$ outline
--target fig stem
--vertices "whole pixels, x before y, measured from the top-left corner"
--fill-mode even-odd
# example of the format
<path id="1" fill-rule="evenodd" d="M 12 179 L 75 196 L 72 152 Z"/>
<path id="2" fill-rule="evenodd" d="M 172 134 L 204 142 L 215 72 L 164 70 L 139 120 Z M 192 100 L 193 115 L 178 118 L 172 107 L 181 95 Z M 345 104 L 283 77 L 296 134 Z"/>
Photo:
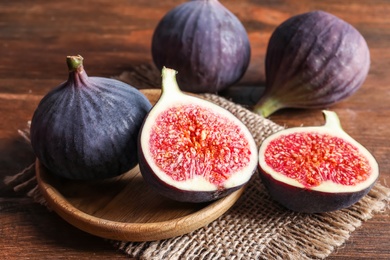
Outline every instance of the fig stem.
<path id="1" fill-rule="evenodd" d="M 69 70 L 69 72 L 76 71 L 81 67 L 83 66 L 83 57 L 80 55 L 76 55 L 78 56 L 67 56 L 66 61 L 67 61 L 67 65 Z"/>
<path id="2" fill-rule="evenodd" d="M 163 66 L 162 73 L 162 94 L 173 93 L 181 93 L 181 91 L 177 83 L 176 78 L 177 71 L 176 70 L 164 67 Z"/>
<path id="3" fill-rule="evenodd" d="M 262 102 L 260 102 L 255 105 L 253 110 L 256 113 L 263 116 L 263 117 L 267 117 L 269 116 L 276 111 L 284 107 L 283 106 L 278 100 L 277 100 L 270 98 Z"/>
<path id="4" fill-rule="evenodd" d="M 332 111 L 324 110 L 322 112 L 324 116 L 325 120 L 325 124 L 324 126 L 329 128 L 336 129 L 340 129 L 342 130 L 341 124 L 339 119 L 336 113 Z"/>

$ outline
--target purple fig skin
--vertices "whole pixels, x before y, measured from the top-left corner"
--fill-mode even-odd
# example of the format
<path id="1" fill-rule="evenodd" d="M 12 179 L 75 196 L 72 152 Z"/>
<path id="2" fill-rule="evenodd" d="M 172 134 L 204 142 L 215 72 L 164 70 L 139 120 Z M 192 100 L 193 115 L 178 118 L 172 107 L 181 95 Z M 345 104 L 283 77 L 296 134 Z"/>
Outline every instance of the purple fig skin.
<path id="1" fill-rule="evenodd" d="M 168 184 L 160 180 L 159 178 L 153 171 L 146 161 L 139 138 L 138 153 L 140 170 L 142 174 L 144 181 L 150 185 L 155 191 L 161 195 L 176 201 L 193 203 L 197 203 L 210 202 L 226 196 L 241 188 L 243 185 L 230 188 L 229 189 L 212 191 L 213 192 L 201 191 L 192 191 L 182 190 Z"/>
<path id="2" fill-rule="evenodd" d="M 370 53 L 366 42 L 362 35 L 350 24 L 333 15 L 323 11 L 313 11 L 292 17 L 278 26 L 270 38 L 267 50 L 265 63 L 266 77 L 266 90 L 254 109 L 258 113 L 266 117 L 279 109 L 288 107 L 303 108 L 325 108 L 350 96 L 358 90 L 366 79 L 370 65 Z"/>
<path id="3" fill-rule="evenodd" d="M 108 178 L 122 174 L 134 167 L 138 163 L 137 150 L 137 138 L 143 119 L 152 106 L 148 99 L 136 89 L 124 83 L 117 80 L 99 77 L 88 77 L 80 61 L 67 59 L 70 72 L 68 80 L 49 92 L 40 102 L 33 116 L 31 124 L 31 144 L 38 159 L 51 173 L 69 179 L 87 180 Z"/>
<path id="4" fill-rule="evenodd" d="M 184 3 L 171 10 L 164 16 L 155 29 L 152 41 L 152 56 L 156 66 L 160 71 L 164 66 L 174 69 L 178 71 L 177 81 L 182 90 L 195 93 L 215 93 L 224 89 L 234 84 L 240 80 L 246 71 L 250 60 L 251 50 L 248 36 L 244 27 L 237 17 L 227 9 L 217 0 L 197 0 Z"/>
<path id="5" fill-rule="evenodd" d="M 267 189 L 272 198 L 286 208 L 296 212 L 309 213 L 321 213 L 339 210 L 345 208 L 349 207 L 357 202 L 369 192 L 375 183 L 375 182 L 365 189 L 357 192 L 323 192 L 295 187 L 279 181 L 273 178 L 259 167 L 259 171 L 262 182 Z"/>

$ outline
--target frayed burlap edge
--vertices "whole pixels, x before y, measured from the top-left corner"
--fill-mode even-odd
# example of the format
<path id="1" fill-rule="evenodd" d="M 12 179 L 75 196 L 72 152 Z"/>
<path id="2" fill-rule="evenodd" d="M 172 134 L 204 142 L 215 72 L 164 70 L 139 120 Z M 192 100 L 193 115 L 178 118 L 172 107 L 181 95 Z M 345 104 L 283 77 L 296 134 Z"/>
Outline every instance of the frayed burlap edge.
<path id="1" fill-rule="evenodd" d="M 222 216 L 208 225 L 185 235 L 165 240 L 148 242 L 132 242 L 110 241 L 117 249 L 132 257 L 144 259 L 317 259 L 322 259 L 326 257 L 343 244 L 350 236 L 352 232 L 375 214 L 387 210 L 390 200 L 390 189 L 377 182 L 373 189 L 357 203 L 349 208 L 333 212 L 318 214 L 303 214 L 289 211 L 272 201 L 260 180 L 259 175 L 255 174 L 249 183 L 242 197 L 231 209 Z M 202 94 L 204 98 L 225 108 L 241 119 L 253 135 L 258 145 L 269 135 L 282 129 L 282 127 L 242 107 L 216 95 L 210 94 Z M 47 205 L 37 186 L 33 164 L 21 172 L 13 176 L 6 177 L 4 181 L 7 185 L 13 187 L 15 191 L 24 193 L 43 205 Z M 135 86 L 144 83 L 143 87 L 157 87 L 155 82 L 161 78 L 146 65 L 133 72 L 123 74 L 118 78 Z M 18 133 L 29 142 L 29 126 Z"/>

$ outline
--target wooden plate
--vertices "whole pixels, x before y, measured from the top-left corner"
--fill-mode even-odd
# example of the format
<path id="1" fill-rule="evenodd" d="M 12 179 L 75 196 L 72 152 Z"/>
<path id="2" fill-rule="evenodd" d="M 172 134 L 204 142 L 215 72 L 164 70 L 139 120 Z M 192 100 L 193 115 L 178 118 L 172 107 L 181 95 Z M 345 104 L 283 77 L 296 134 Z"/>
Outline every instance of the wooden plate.
<path id="1" fill-rule="evenodd" d="M 36 174 L 39 187 L 43 195 L 52 209 L 65 220 L 76 227 L 91 234 L 105 238 L 123 241 L 150 241 L 170 238 L 188 233 L 204 226 L 216 219 L 223 214 L 236 202 L 243 192 L 243 188 L 222 199 L 212 202 L 199 204 L 176 202 L 159 195 L 144 182 L 138 166 L 123 175 L 109 179 L 97 181 L 74 181 L 57 177 L 52 174 L 37 160 L 36 167 Z M 144 91 L 153 104 L 159 94 L 159 90 Z"/>

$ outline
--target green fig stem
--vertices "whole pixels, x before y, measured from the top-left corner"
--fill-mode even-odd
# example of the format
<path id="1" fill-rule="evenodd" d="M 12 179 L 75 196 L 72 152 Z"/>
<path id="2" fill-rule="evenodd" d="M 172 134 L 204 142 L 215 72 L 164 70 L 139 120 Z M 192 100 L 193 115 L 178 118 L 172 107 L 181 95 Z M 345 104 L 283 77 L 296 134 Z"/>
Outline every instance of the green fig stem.
<path id="1" fill-rule="evenodd" d="M 254 107 L 253 111 L 258 114 L 264 116 L 262 117 L 267 117 L 269 116 L 278 110 L 282 108 L 283 108 L 283 106 L 279 101 L 275 99 L 270 98 L 268 99 L 267 99 L 263 102 L 258 102 Z"/>
<path id="2" fill-rule="evenodd" d="M 335 129 L 333 130 L 339 129 L 337 130 L 342 130 L 341 124 L 338 116 L 335 112 L 326 110 L 323 110 L 322 112 L 324 116 L 325 120 L 325 125 L 323 126 L 330 128 Z"/>
<path id="3" fill-rule="evenodd" d="M 83 57 L 80 55 L 76 55 L 78 56 L 67 56 L 66 60 L 69 71 L 70 72 L 76 71 L 83 67 Z"/>
<path id="4" fill-rule="evenodd" d="M 162 72 L 162 94 L 175 93 L 181 93 L 181 91 L 177 83 L 176 78 L 177 71 L 169 68 L 163 67 Z"/>

